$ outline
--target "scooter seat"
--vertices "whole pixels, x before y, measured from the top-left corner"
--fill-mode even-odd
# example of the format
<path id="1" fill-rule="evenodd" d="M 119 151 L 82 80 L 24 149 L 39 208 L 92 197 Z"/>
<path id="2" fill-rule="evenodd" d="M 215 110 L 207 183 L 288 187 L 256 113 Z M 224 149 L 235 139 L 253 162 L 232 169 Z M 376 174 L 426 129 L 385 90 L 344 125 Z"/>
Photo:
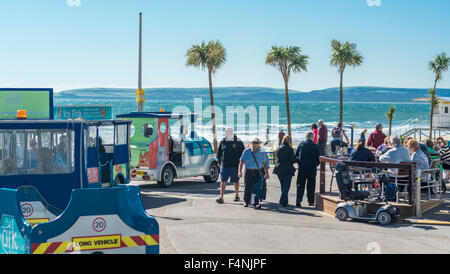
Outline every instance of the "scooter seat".
<path id="1" fill-rule="evenodd" d="M 366 191 L 351 191 L 348 198 L 352 200 L 363 200 L 369 197 L 370 197 L 370 192 Z"/>

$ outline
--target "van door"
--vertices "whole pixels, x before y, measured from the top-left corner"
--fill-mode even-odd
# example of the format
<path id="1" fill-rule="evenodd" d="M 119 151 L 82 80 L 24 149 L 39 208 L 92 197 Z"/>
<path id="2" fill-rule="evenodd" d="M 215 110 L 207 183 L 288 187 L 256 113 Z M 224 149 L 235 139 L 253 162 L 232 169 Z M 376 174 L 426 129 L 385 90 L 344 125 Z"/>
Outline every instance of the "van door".
<path id="1" fill-rule="evenodd" d="M 120 180 L 120 183 L 128 183 L 129 179 L 129 172 L 130 150 L 129 144 L 130 126 L 130 122 L 116 122 L 114 130 L 114 158 L 113 176 L 112 181 L 115 186 L 116 180 Z"/>
<path id="2" fill-rule="evenodd" d="M 88 148 L 87 150 L 88 154 L 87 165 L 88 181 L 89 187 L 101 187 L 96 184 L 100 184 L 99 156 L 98 141 L 98 126 L 95 124 L 90 124 L 88 128 L 87 144 Z"/>

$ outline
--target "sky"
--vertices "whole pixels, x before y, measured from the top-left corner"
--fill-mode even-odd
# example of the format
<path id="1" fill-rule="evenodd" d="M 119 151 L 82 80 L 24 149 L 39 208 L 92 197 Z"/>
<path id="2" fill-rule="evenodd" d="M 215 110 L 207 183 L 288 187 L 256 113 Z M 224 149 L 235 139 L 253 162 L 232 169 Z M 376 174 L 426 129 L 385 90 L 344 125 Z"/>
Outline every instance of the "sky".
<path id="1" fill-rule="evenodd" d="M 344 86 L 376 86 L 418 88 L 432 88 L 434 77 L 427 64 L 435 55 L 444 51 L 450 54 L 450 1 L 434 0 L 427 1 L 423 0 L 0 0 L 0 87 L 51 87 L 57 91 L 75 88 L 104 87 L 137 88 L 138 42 L 138 13 L 143 12 L 143 86 L 148 89 L 154 87 L 208 87 L 207 73 L 197 68 L 187 67 L 185 54 L 189 47 L 202 41 L 221 40 L 227 51 L 227 62 L 216 74 L 212 84 L 217 87 L 242 86 L 284 88 L 281 73 L 274 68 L 265 64 L 265 58 L 272 45 L 289 46 L 299 46 L 309 58 L 308 71 L 295 74 L 290 78 L 290 89 L 301 91 L 308 91 L 339 86 L 339 77 L 336 68 L 329 66 L 331 39 L 356 43 L 365 60 L 361 67 L 348 69 L 344 76 Z M 437 87 L 450 88 L 450 72 L 447 72 Z"/>

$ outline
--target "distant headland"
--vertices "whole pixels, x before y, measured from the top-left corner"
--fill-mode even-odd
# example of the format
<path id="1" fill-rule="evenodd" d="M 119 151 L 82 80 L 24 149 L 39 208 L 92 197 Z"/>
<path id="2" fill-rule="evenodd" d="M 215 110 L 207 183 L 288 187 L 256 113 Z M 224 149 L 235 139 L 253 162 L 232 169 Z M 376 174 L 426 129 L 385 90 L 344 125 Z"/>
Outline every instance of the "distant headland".
<path id="1" fill-rule="evenodd" d="M 393 102 L 412 103 L 414 98 L 425 97 L 429 96 L 428 89 L 400 88 L 357 86 L 344 88 L 344 102 Z M 283 89 L 279 89 L 263 87 L 216 87 L 214 90 L 214 99 L 220 101 L 263 101 L 282 102 L 285 100 Z M 56 99 L 135 99 L 135 90 L 122 88 L 88 88 L 84 89 L 75 89 L 62 91 L 55 94 Z M 204 100 L 209 100 L 209 92 L 208 88 L 146 88 L 146 97 L 157 98 L 161 100 L 178 101 L 192 100 L 194 98 L 201 98 Z M 339 87 L 303 92 L 290 89 L 289 96 L 292 102 L 339 102 Z M 450 89 L 438 89 L 437 93 L 439 97 L 450 97 Z"/>

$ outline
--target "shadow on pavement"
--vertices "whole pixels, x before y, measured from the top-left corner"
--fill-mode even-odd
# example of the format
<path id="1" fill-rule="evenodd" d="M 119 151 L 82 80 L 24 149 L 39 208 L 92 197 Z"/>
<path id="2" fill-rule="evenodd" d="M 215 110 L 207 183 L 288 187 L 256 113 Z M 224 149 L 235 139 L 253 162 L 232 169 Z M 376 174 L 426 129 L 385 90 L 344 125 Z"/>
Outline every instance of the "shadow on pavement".
<path id="1" fill-rule="evenodd" d="M 169 188 L 161 188 L 157 183 L 153 183 L 142 185 L 140 185 L 142 191 L 160 191 L 168 193 L 176 193 L 195 194 L 217 196 L 219 196 L 219 190 L 220 184 L 219 182 L 210 184 L 206 183 L 202 180 L 177 180 L 179 181 L 174 181 L 173 185 Z M 234 189 L 231 184 L 229 184 L 224 194 L 235 193 Z"/>
<path id="2" fill-rule="evenodd" d="M 188 200 L 187 199 L 168 197 L 157 196 L 155 195 L 141 194 L 142 203 L 145 209 L 145 210 L 154 209 L 178 203 L 186 202 Z"/>
<path id="3" fill-rule="evenodd" d="M 300 215 L 314 217 L 322 217 L 322 216 L 307 212 L 303 211 L 299 211 L 295 209 L 297 208 L 291 205 L 288 205 L 288 207 L 283 207 L 281 206 L 277 203 L 273 203 L 265 201 L 261 204 L 262 206 L 261 210 L 266 211 L 272 211 L 284 214 Z M 317 209 L 313 208 L 301 208 L 313 211 L 317 211 Z"/>

